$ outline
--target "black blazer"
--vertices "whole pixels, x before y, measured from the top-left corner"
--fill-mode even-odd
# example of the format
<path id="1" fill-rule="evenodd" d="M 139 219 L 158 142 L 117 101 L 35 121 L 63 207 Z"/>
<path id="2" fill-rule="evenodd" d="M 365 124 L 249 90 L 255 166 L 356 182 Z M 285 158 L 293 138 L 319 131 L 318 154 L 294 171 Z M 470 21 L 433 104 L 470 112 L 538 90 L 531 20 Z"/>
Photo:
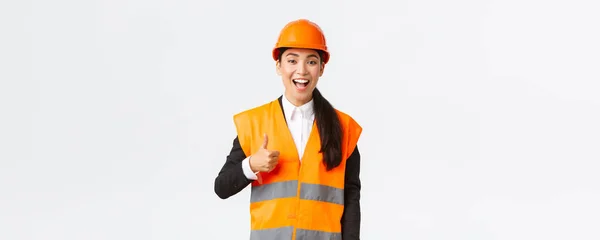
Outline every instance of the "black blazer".
<path id="1" fill-rule="evenodd" d="M 344 193 L 345 197 L 344 202 L 344 212 L 341 220 L 342 232 L 342 240 L 360 240 L 360 225 L 361 221 L 360 198 L 361 183 L 360 178 L 360 154 L 357 145 L 354 150 L 347 160 L 346 167 Z M 228 156 L 226 157 L 226 161 L 215 179 L 214 186 L 215 193 L 222 199 L 226 199 L 238 193 L 250 184 L 253 180 L 248 179 L 244 174 L 242 166 L 242 161 L 247 157 L 241 147 L 237 135 L 233 141 L 233 145 Z M 280 107 L 281 105 L 282 97 L 279 97 Z"/>

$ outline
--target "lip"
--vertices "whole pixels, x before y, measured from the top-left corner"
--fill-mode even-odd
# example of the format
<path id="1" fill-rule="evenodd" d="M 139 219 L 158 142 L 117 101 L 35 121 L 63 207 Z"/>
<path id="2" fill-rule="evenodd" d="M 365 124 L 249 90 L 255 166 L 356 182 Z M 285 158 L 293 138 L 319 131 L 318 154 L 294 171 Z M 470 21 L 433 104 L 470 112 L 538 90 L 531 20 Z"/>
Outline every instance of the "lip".
<path id="1" fill-rule="evenodd" d="M 302 92 L 308 89 L 308 85 L 309 85 L 311 81 L 309 79 L 303 78 L 296 78 L 292 79 L 292 84 L 296 90 L 297 91 Z M 295 82 L 295 80 L 304 80 L 308 81 L 306 82 L 304 87 L 301 86 L 303 85 L 297 85 Z"/>

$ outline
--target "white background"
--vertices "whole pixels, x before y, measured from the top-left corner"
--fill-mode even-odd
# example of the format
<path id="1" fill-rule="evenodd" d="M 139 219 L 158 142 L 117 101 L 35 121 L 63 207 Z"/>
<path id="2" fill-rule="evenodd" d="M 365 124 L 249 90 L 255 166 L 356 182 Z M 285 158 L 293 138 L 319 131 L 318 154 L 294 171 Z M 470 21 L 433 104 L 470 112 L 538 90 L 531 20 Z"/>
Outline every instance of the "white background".
<path id="1" fill-rule="evenodd" d="M 284 91 L 270 55 L 280 29 L 289 21 L 304 17 L 318 23 L 326 33 L 332 56 L 319 85 L 324 95 L 339 109 L 352 115 L 365 129 L 359 144 L 362 154 L 362 239 L 463 240 L 600 239 L 600 210 L 600 26 L 599 5 L 594 1 L 473 0 L 447 1 L 215 1 L 209 2 L 176 0 L 30 1 L 2 0 L 0 10 L 0 240 L 248 239 L 249 233 L 249 188 L 228 200 L 220 200 L 213 191 L 213 182 L 231 147 L 235 133 L 232 117 L 234 113 L 271 101 Z"/>

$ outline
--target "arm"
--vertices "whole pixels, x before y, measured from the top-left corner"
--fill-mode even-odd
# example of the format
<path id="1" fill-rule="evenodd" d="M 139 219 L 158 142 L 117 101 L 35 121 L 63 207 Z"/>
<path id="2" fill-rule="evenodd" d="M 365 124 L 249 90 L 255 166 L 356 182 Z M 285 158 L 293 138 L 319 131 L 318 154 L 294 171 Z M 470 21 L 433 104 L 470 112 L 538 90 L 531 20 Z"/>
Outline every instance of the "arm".
<path id="1" fill-rule="evenodd" d="M 360 225 L 361 221 L 360 198 L 361 183 L 360 178 L 360 154 L 357 146 L 347 160 L 346 165 L 344 196 L 344 205 L 345 203 L 344 211 L 341 222 L 342 228 L 342 239 L 347 240 L 360 240 Z"/>
<path id="2" fill-rule="evenodd" d="M 238 137 L 235 137 L 232 148 L 223 166 L 215 180 L 214 185 L 214 192 L 222 199 L 226 199 L 238 193 L 251 183 L 252 181 L 256 179 L 256 175 L 250 170 L 249 161 L 242 149 L 240 145 Z"/>

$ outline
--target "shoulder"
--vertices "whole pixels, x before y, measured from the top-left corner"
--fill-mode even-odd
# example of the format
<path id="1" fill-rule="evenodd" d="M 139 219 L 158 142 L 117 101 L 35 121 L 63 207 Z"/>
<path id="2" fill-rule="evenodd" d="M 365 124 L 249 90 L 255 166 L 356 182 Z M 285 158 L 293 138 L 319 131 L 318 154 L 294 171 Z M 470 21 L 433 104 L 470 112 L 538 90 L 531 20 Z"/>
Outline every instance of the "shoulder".
<path id="1" fill-rule="evenodd" d="M 266 118 L 268 118 L 272 108 L 277 106 L 278 102 L 276 100 L 253 107 L 237 113 L 233 117 L 234 123 L 239 140 L 240 144 L 243 148 L 247 156 L 250 154 L 248 146 L 252 143 L 252 139 L 253 131 L 257 126 L 260 127 L 260 123 Z"/>
<path id="2" fill-rule="evenodd" d="M 259 105 L 255 106 L 237 113 L 235 113 L 233 117 L 236 122 L 244 120 L 250 120 L 258 116 L 263 116 L 270 111 L 270 109 L 275 105 L 273 104 L 278 104 L 276 100 Z"/>
<path id="3" fill-rule="evenodd" d="M 361 128 L 360 124 L 349 114 L 336 108 L 335 110 L 337 113 L 341 123 L 342 123 L 342 125 L 350 127 L 356 127 Z"/>
<path id="4" fill-rule="evenodd" d="M 342 127 L 342 140 L 347 149 L 344 154 L 346 158 L 350 157 L 354 151 L 362 134 L 363 130 L 360 124 L 351 116 L 345 112 L 335 109 L 339 117 L 340 123 Z"/>

